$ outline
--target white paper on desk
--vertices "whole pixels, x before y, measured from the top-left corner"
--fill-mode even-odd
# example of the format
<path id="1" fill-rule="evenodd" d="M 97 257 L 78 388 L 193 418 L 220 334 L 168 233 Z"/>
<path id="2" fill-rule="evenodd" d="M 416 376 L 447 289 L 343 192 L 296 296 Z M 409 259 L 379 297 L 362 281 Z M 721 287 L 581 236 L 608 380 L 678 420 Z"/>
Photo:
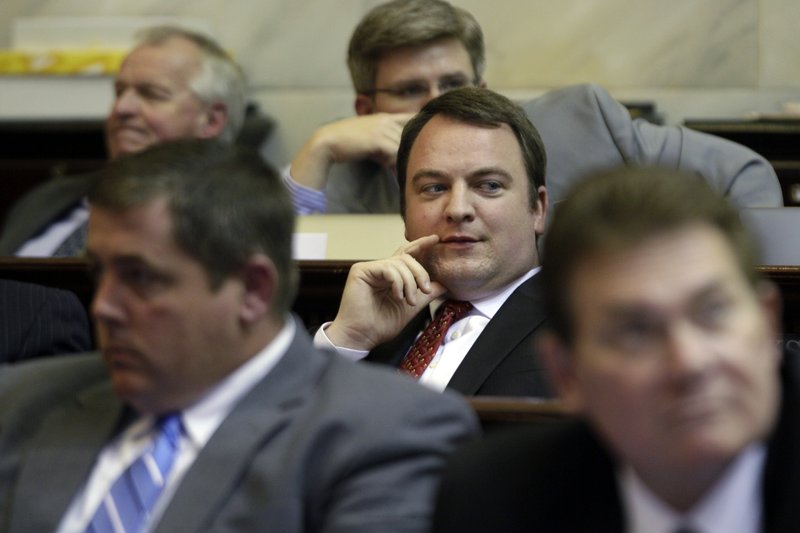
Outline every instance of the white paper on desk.
<path id="1" fill-rule="evenodd" d="M 328 233 L 295 233 L 293 236 L 293 258 L 299 260 L 317 260 L 326 258 L 327 243 Z"/>

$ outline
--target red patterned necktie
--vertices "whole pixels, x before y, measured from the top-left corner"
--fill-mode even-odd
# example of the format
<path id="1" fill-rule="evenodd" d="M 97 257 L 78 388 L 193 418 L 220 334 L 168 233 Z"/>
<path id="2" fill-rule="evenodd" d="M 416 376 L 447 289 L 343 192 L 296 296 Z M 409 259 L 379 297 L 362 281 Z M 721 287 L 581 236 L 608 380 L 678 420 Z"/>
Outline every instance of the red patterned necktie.
<path id="1" fill-rule="evenodd" d="M 431 321 L 414 343 L 402 362 L 400 366 L 400 371 L 415 377 L 419 378 L 428 366 L 442 343 L 447 329 L 455 322 L 466 316 L 473 307 L 469 302 L 454 300 L 447 300 L 442 306 L 435 319 Z"/>

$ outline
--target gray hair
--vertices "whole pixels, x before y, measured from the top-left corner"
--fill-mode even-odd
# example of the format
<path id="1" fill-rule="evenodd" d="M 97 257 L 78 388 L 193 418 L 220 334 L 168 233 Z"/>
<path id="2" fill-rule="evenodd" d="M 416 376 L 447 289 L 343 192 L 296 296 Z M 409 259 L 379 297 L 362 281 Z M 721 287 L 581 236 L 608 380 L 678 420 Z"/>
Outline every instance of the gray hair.
<path id="1" fill-rule="evenodd" d="M 190 82 L 191 91 L 203 102 L 208 105 L 220 102 L 226 106 L 227 118 L 224 129 L 218 138 L 223 142 L 232 143 L 236 138 L 244 123 L 247 89 L 245 77 L 241 68 L 217 42 L 204 34 L 176 26 L 163 25 L 143 29 L 136 33 L 137 45 L 159 46 L 174 38 L 184 39 L 196 45 L 200 51 L 201 63 L 200 70 Z"/>

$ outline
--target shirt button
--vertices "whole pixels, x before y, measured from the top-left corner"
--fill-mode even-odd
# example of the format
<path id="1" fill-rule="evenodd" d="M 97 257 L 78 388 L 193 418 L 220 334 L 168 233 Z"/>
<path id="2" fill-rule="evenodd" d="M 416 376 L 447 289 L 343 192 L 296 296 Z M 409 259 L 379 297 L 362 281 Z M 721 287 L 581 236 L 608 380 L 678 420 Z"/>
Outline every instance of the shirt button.
<path id="1" fill-rule="evenodd" d="M 453 340 L 460 338 L 461 334 L 461 332 L 459 331 L 455 331 L 452 335 L 452 339 L 455 339 Z"/>

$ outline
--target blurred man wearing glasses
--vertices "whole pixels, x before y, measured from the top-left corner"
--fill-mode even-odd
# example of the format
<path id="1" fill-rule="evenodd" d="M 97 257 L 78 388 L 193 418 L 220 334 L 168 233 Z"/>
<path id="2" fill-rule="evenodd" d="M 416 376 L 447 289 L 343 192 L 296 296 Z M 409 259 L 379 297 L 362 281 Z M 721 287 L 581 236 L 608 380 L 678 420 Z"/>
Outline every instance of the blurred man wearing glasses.
<path id="1" fill-rule="evenodd" d="M 400 192 L 393 167 L 402 129 L 411 116 L 437 95 L 466 85 L 484 86 L 485 50 L 481 27 L 471 14 L 442 0 L 393 0 L 371 9 L 357 26 L 348 45 L 348 65 L 356 94 L 355 105 L 357 116 L 322 125 L 307 140 L 283 174 L 298 213 L 398 213 Z M 640 119 L 632 120 L 628 110 L 598 85 L 583 84 L 552 91 L 525 104 L 525 111 L 541 135 L 548 157 L 547 181 L 549 201 L 557 204 L 571 187 L 588 173 L 621 165 L 655 165 L 701 175 L 717 192 L 728 197 L 735 206 L 780 206 L 784 200 L 775 172 L 766 160 L 748 148 L 679 126 L 657 126 Z"/>

